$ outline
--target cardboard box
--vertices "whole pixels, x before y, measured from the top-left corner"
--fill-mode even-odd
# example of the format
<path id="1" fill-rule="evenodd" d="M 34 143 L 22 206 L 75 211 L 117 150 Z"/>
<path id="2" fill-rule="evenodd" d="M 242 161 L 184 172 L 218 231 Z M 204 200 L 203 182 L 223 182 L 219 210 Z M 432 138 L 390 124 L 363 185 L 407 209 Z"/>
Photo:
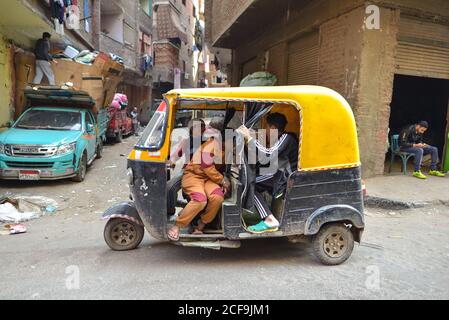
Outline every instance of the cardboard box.
<path id="1" fill-rule="evenodd" d="M 56 85 L 61 86 L 65 83 L 70 82 L 74 84 L 74 89 L 87 91 L 97 103 L 97 108 L 107 108 L 111 103 L 116 92 L 117 86 L 121 82 L 124 66 L 110 59 L 108 54 L 100 53 L 95 61 L 92 65 L 86 65 L 78 63 L 70 59 L 58 59 L 58 64 L 52 66 L 55 75 Z M 33 86 L 32 82 L 35 76 L 35 58 L 33 54 L 29 53 L 18 53 L 15 58 L 16 70 L 16 118 L 22 113 L 25 105 L 24 91 L 27 86 Z M 49 85 L 45 76 L 41 84 Z"/>
<path id="2" fill-rule="evenodd" d="M 83 75 L 82 85 L 81 89 L 88 92 L 96 102 L 96 107 L 99 108 L 103 108 L 104 106 L 104 81 L 102 76 L 94 76 L 86 75 L 87 74 Z"/>

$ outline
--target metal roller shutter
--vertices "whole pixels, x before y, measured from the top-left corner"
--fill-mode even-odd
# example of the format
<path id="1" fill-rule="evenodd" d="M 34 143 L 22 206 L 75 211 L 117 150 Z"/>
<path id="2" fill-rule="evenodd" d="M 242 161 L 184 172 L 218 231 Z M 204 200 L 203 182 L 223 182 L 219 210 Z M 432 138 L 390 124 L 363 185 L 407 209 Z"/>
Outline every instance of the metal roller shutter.
<path id="1" fill-rule="evenodd" d="M 246 62 L 242 65 L 242 79 L 249 75 L 258 71 L 260 71 L 260 66 L 258 66 L 258 59 L 256 58 L 254 58 Z"/>
<path id="2" fill-rule="evenodd" d="M 401 16 L 400 27 L 398 38 L 398 48 L 396 60 L 397 62 L 397 73 L 399 74 L 426 77 L 449 79 L 449 26 L 420 20 L 412 17 L 405 16 Z"/>
<path id="3" fill-rule="evenodd" d="M 288 85 L 315 85 L 318 83 L 319 57 L 319 32 L 313 32 L 302 37 L 294 41 L 289 44 L 288 65 Z"/>

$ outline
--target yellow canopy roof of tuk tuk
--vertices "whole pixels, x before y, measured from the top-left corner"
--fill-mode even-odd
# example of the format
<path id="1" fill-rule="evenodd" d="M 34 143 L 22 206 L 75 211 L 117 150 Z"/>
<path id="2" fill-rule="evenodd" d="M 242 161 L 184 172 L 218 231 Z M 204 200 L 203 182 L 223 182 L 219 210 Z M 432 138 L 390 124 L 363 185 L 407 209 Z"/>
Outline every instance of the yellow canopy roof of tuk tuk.
<path id="1" fill-rule="evenodd" d="M 323 170 L 335 168 L 355 167 L 360 165 L 359 147 L 355 120 L 351 108 L 346 100 L 338 93 L 330 89 L 317 86 L 278 86 L 274 87 L 251 87 L 229 88 L 185 89 L 173 90 L 167 93 L 167 99 L 239 101 L 267 101 L 277 103 L 287 103 L 295 106 L 298 110 L 302 124 L 298 123 L 300 135 L 300 170 L 308 171 L 315 170 Z"/>

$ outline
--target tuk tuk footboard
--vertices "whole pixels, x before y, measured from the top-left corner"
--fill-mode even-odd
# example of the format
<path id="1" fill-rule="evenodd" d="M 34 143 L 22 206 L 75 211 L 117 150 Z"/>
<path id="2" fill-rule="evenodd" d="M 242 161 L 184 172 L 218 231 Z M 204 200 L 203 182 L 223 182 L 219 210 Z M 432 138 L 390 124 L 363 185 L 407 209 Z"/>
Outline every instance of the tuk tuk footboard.
<path id="1" fill-rule="evenodd" d="M 282 223 L 282 231 L 288 235 L 300 234 L 307 235 L 315 235 L 320 231 L 321 227 L 328 223 L 341 222 L 352 226 L 356 242 L 360 240 L 361 234 L 365 226 L 364 219 L 364 211 L 361 176 L 360 168 L 356 168 L 327 170 L 312 172 L 297 172 L 290 177 L 289 185 L 286 196 L 286 201 L 284 215 Z"/>

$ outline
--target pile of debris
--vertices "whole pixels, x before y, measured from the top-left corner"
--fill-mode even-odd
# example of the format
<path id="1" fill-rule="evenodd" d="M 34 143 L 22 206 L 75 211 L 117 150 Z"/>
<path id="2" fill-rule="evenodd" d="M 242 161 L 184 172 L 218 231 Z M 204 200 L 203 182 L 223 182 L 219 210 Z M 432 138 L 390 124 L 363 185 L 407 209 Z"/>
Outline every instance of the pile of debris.
<path id="1" fill-rule="evenodd" d="M 0 235 L 26 233 L 26 227 L 20 223 L 36 219 L 45 215 L 54 213 L 57 211 L 58 203 L 54 200 L 49 198 L 34 196 L 31 197 L 21 196 L 15 197 L 0 197 L 0 223 L 7 223 L 4 227 L 0 228 Z"/>

